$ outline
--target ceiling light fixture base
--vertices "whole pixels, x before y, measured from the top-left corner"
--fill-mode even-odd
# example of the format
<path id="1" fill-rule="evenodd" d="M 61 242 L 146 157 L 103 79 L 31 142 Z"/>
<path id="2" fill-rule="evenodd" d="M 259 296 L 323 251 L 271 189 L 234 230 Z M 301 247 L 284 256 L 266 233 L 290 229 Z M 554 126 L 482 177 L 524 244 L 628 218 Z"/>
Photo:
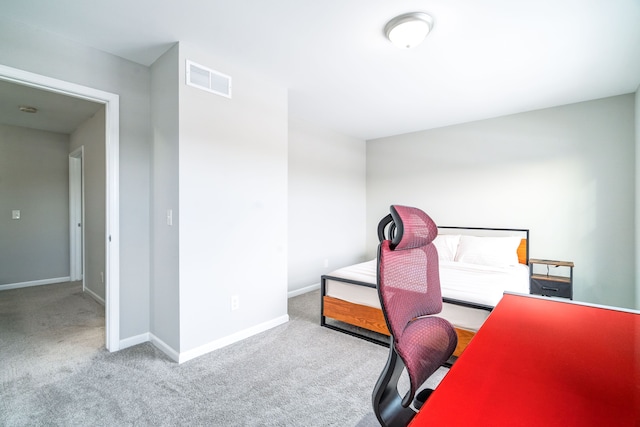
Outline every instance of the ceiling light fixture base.
<path id="1" fill-rule="evenodd" d="M 411 12 L 396 17 L 387 23 L 384 29 L 385 36 L 395 45 L 404 49 L 409 49 L 421 44 L 433 27 L 433 18 L 425 12 Z"/>

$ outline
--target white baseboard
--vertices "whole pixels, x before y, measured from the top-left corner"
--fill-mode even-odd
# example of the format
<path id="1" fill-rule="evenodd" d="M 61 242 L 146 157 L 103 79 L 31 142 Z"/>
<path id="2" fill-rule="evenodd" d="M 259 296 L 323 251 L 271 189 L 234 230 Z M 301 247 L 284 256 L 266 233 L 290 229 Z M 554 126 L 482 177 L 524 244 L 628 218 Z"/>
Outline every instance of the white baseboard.
<path id="1" fill-rule="evenodd" d="M 288 292 L 288 298 L 290 298 L 304 294 L 315 290 L 320 289 L 320 283 L 318 283 L 299 289 L 294 290 Z"/>
<path id="2" fill-rule="evenodd" d="M 87 287 L 85 285 L 84 290 L 85 292 L 100 304 L 104 306 L 105 306 L 105 300 L 93 291 Z"/>
<path id="3" fill-rule="evenodd" d="M 150 340 L 153 345 L 159 349 L 174 361 L 179 363 L 180 355 L 178 351 L 177 351 L 160 339 L 153 334 L 149 334 L 150 336 Z"/>
<path id="4" fill-rule="evenodd" d="M 150 341 L 150 334 L 148 333 L 138 335 L 120 340 L 119 344 L 119 348 L 120 350 L 140 344 L 146 342 Z"/>
<path id="5" fill-rule="evenodd" d="M 289 321 L 289 315 L 284 315 L 244 330 L 223 338 L 179 354 L 178 363 L 183 363 L 213 351 L 227 346 L 280 325 Z M 173 358 L 169 353 L 168 355 Z"/>
<path id="6" fill-rule="evenodd" d="M 146 342 L 150 342 L 170 358 L 180 364 L 188 361 L 213 351 L 227 346 L 285 323 L 289 321 L 289 315 L 284 315 L 279 317 L 220 339 L 185 352 L 180 353 L 152 333 L 147 333 L 124 339 L 120 341 L 120 350 Z"/>
<path id="7" fill-rule="evenodd" d="M 146 333 L 127 338 L 120 341 L 120 350 L 140 344 L 147 342 L 151 342 L 154 346 L 160 350 L 173 360 L 173 361 L 178 362 L 179 358 L 179 353 L 174 349 L 152 333 Z"/>
<path id="8" fill-rule="evenodd" d="M 45 285 L 68 282 L 70 281 L 70 277 L 69 276 L 65 277 L 61 277 L 57 278 L 46 279 L 8 284 L 0 285 L 0 291 L 5 290 L 21 288 L 28 287 Z"/>

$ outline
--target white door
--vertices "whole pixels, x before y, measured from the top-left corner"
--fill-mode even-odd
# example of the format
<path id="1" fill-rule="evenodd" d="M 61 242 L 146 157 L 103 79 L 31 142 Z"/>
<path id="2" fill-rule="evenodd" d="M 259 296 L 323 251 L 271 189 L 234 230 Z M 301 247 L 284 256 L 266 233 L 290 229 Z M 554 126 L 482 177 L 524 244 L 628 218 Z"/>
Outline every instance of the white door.
<path id="1" fill-rule="evenodd" d="M 73 281 L 83 280 L 83 290 L 84 288 L 83 272 L 84 270 L 84 226 L 83 191 L 84 187 L 83 178 L 83 146 L 72 152 L 69 156 L 69 203 L 70 221 L 69 225 L 70 229 L 70 280 Z"/>

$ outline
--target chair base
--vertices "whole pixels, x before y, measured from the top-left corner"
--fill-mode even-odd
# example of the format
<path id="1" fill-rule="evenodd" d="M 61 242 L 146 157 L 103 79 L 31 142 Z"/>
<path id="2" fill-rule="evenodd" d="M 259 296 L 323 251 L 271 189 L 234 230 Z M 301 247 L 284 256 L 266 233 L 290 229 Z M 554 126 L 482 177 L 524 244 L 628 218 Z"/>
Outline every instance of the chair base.
<path id="1" fill-rule="evenodd" d="M 403 406 L 403 398 L 399 395 L 397 387 L 398 381 L 405 367 L 404 363 L 397 353 L 392 342 L 387 363 L 374 389 L 372 400 L 374 412 L 378 420 L 382 427 L 406 427 L 416 414 L 411 405 Z"/>
<path id="2" fill-rule="evenodd" d="M 435 390 L 431 389 L 427 389 L 425 388 L 417 394 L 414 400 L 413 405 L 416 410 L 419 410 L 433 392 Z"/>

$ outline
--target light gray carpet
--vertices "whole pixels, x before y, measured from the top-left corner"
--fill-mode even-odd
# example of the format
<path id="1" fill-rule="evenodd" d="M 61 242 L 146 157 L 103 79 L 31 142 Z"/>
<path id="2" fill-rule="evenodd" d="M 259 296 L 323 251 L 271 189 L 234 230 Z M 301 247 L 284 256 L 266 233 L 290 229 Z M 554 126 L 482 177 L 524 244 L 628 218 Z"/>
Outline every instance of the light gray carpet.
<path id="1" fill-rule="evenodd" d="M 129 426 L 351 426 L 366 427 L 379 425 L 371 411 L 371 391 L 386 361 L 387 348 L 319 326 L 319 292 L 312 292 L 288 300 L 291 322 L 178 366 L 148 342 L 110 354 L 104 348 L 104 308 L 83 294 L 77 283 L 0 291 L 0 426 Z M 428 383 L 433 388 L 447 370 L 441 369 Z"/>

